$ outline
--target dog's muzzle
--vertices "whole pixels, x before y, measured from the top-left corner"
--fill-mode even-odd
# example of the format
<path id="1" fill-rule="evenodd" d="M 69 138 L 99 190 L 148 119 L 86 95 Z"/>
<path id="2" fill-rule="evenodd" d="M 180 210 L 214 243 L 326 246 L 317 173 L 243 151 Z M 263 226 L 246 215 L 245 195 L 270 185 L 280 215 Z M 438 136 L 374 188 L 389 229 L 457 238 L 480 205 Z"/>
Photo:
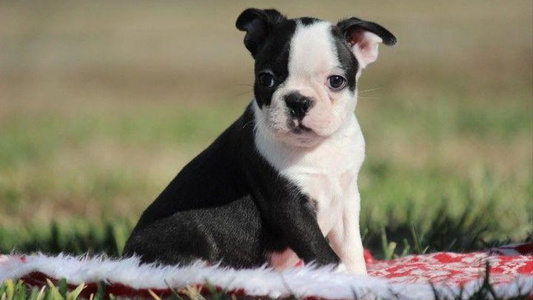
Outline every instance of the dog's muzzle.
<path id="1" fill-rule="evenodd" d="M 304 96 L 297 92 L 288 93 L 284 98 L 288 111 L 291 117 L 300 121 L 302 120 L 315 103 L 311 98 Z"/>

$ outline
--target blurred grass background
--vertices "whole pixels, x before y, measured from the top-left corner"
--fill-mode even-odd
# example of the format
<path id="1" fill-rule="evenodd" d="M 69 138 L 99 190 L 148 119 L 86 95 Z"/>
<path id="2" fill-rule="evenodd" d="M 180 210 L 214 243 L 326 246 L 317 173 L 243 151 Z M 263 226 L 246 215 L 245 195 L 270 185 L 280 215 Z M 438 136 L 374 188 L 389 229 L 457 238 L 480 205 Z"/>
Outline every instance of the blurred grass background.
<path id="1" fill-rule="evenodd" d="M 533 5 L 531 1 L 334 1 L 223 1 L 4 1 L 0 2 L 0 250 L 67 252 L 102 251 L 117 255 L 136 219 L 181 168 L 238 117 L 251 98 L 253 60 L 242 44 L 243 34 L 234 28 L 235 18 L 247 7 L 276 8 L 291 17 L 313 16 L 334 21 L 353 15 L 380 23 L 397 35 L 399 42 L 394 48 L 382 47 L 378 61 L 369 67 L 360 81 L 360 101 L 356 112 L 367 141 L 367 159 L 361 172 L 362 216 L 366 246 L 385 253 L 397 244 L 395 251 L 421 252 L 435 250 L 469 250 L 495 243 L 525 240 L 533 234 L 533 33 Z"/>

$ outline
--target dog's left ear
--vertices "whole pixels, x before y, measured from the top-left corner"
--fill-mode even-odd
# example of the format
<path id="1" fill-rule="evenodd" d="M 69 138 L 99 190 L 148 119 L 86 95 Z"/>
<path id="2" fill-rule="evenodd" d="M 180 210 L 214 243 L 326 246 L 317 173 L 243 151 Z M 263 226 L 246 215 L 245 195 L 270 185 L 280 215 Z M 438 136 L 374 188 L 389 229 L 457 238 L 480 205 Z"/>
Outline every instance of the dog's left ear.
<path id="1" fill-rule="evenodd" d="M 396 37 L 389 31 L 380 25 L 375 23 L 366 21 L 354 17 L 338 22 L 337 26 L 350 46 L 362 69 L 364 68 L 369 64 L 375 61 L 378 56 L 378 47 L 380 43 L 391 46 L 396 44 Z"/>

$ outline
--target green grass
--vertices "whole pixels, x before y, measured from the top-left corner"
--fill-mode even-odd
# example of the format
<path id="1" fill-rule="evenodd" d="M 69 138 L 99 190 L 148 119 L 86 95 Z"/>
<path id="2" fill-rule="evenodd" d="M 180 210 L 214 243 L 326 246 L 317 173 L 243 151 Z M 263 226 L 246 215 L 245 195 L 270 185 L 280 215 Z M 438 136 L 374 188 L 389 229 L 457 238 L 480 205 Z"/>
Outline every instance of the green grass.
<path id="1" fill-rule="evenodd" d="M 25 285 L 23 281 L 19 281 L 15 282 L 11 280 L 4 281 L 0 286 L 0 299 L 13 300 L 26 300 L 24 299 L 33 300 L 72 300 L 79 299 L 82 291 L 85 287 L 85 285 L 80 285 L 71 291 L 69 291 L 66 280 L 63 279 L 56 285 L 49 281 L 48 286 L 44 286 L 40 288 L 36 287 L 29 287 Z M 95 297 L 92 299 L 105 299 L 99 293 L 99 297 Z"/>

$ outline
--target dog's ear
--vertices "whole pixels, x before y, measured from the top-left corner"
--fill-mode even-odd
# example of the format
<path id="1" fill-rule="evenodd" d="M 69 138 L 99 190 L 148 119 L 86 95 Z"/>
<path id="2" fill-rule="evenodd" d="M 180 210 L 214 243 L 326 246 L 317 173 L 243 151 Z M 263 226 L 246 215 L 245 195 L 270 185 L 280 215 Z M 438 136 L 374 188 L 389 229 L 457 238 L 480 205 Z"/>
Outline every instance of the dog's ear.
<path id="1" fill-rule="evenodd" d="M 337 27 L 338 27 L 348 43 L 351 47 L 354 54 L 359 62 L 361 68 L 365 68 L 369 64 L 375 61 L 378 55 L 378 44 L 383 43 L 386 45 L 391 46 L 396 44 L 396 37 L 390 32 L 379 24 L 362 20 L 354 17 L 338 22 Z"/>
<path id="2" fill-rule="evenodd" d="M 242 12 L 237 19 L 236 26 L 240 31 L 246 31 L 246 34 L 244 38 L 244 43 L 246 47 L 251 53 L 253 58 L 262 44 L 267 38 L 275 25 L 287 19 L 276 10 L 272 9 L 260 10 L 262 9 L 249 8 Z"/>

